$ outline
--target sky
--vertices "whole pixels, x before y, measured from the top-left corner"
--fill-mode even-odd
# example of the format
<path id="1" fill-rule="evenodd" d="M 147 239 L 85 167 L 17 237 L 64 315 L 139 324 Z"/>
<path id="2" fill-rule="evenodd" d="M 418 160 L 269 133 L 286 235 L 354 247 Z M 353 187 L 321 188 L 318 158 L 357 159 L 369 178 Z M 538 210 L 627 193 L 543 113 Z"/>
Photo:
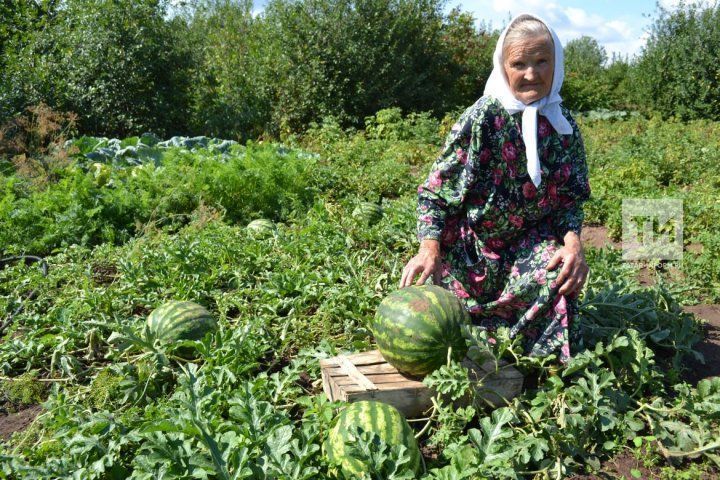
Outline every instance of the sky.
<path id="1" fill-rule="evenodd" d="M 561 0 L 448 0 L 446 7 L 447 12 L 458 5 L 463 11 L 472 12 L 478 24 L 482 21 L 489 22 L 493 28 L 502 28 L 510 18 L 521 13 L 532 13 L 542 18 L 555 30 L 564 46 L 568 41 L 584 35 L 593 37 L 604 47 L 609 59 L 614 53 L 630 57 L 639 54 L 647 36 L 649 28 L 656 13 L 656 0 L 605 0 L 601 1 Z M 681 0 L 658 0 L 662 6 L 669 9 L 675 9 Z M 260 14 L 267 0 L 254 0 L 255 12 Z M 702 3 L 704 0 L 689 0 L 684 3 Z M 718 0 L 709 0 L 711 4 Z"/>

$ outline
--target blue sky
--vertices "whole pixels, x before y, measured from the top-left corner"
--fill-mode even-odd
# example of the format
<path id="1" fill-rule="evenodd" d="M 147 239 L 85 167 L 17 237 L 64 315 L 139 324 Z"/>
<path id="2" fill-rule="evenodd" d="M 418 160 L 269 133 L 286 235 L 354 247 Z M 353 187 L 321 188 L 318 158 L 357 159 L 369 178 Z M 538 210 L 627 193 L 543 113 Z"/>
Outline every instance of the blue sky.
<path id="1" fill-rule="evenodd" d="M 613 52 L 632 57 L 639 53 L 644 44 L 648 29 L 656 12 L 656 0 L 612 0 L 596 1 L 560 0 L 449 0 L 446 8 L 447 12 L 458 5 L 463 10 L 473 13 L 476 19 L 491 23 L 494 28 L 501 28 L 510 17 L 524 12 L 536 14 L 548 22 L 558 35 L 562 43 L 566 44 L 569 40 L 585 35 L 593 36 L 606 50 L 609 58 Z M 675 8 L 680 0 L 660 0 L 660 4 L 667 8 Z M 267 0 L 254 0 L 256 13 L 261 11 Z M 698 3 L 703 0 L 690 0 L 685 3 Z"/>
<path id="2" fill-rule="evenodd" d="M 557 33 L 563 45 L 572 39 L 585 35 L 592 36 L 605 48 L 609 56 L 614 52 L 624 55 L 632 56 L 639 53 L 644 41 L 656 10 L 656 0 L 616 0 L 594 1 L 566 0 L 464 0 L 449 3 L 448 7 L 459 6 L 464 10 L 472 12 L 475 16 L 491 22 L 493 27 L 502 27 L 510 17 L 525 12 L 536 14 L 546 20 Z M 677 2 L 670 0 L 661 1 L 664 6 L 672 8 Z"/>

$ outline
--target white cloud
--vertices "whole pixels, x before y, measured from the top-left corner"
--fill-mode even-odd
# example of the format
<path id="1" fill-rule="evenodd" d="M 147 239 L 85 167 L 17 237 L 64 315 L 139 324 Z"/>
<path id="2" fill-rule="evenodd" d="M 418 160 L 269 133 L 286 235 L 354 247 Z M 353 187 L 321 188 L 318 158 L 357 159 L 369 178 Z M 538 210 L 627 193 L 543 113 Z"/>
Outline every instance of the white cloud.
<path id="1" fill-rule="evenodd" d="M 531 13 L 544 19 L 552 26 L 563 44 L 573 39 L 586 35 L 594 37 L 606 50 L 610 58 L 613 52 L 631 56 L 638 54 L 645 41 L 646 36 L 641 25 L 629 18 L 606 18 L 600 15 L 589 12 L 583 8 L 561 6 L 557 3 L 538 0 L 467 0 L 462 3 L 462 9 L 472 11 L 477 18 L 485 20 L 492 16 L 492 25 L 497 28 L 506 24 L 510 16 L 514 16 L 520 13 Z M 676 2 L 680 0 L 664 0 L 668 2 Z M 492 10 L 493 14 L 489 14 L 488 10 Z"/>

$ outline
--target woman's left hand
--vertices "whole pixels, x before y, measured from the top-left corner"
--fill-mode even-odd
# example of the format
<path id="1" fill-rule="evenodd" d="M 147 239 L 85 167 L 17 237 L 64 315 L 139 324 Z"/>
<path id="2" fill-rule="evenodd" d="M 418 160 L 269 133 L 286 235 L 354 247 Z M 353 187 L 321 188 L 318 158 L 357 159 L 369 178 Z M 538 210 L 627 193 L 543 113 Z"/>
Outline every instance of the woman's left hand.
<path id="1" fill-rule="evenodd" d="M 589 270 L 584 255 L 581 242 L 578 236 L 574 232 L 570 232 L 564 239 L 565 245 L 556 252 L 547 265 L 547 270 L 554 270 L 561 261 L 563 266 L 555 282 L 559 287 L 558 293 L 572 297 L 579 294 L 585 283 Z"/>

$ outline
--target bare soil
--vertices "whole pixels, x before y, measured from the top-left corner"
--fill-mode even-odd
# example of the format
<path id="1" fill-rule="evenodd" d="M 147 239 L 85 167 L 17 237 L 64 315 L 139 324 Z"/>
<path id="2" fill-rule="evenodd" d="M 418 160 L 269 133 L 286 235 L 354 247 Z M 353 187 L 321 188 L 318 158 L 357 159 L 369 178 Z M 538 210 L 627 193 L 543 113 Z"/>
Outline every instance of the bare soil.
<path id="1" fill-rule="evenodd" d="M 704 378 L 720 376 L 720 305 L 714 305 L 701 304 L 697 305 L 684 307 L 685 312 L 693 313 L 698 317 L 706 321 L 704 325 L 705 335 L 704 339 L 694 347 L 706 358 L 704 364 L 690 358 L 687 362 L 688 370 L 682 379 L 693 384 L 695 384 Z"/>
<path id="2" fill-rule="evenodd" d="M 13 433 L 21 431 L 28 427 L 42 411 L 42 407 L 39 405 L 34 405 L 19 411 L 4 416 L 0 416 L 0 439 L 7 441 L 11 437 Z"/>
<path id="3" fill-rule="evenodd" d="M 615 248 L 620 248 L 622 247 L 620 242 L 615 242 L 609 237 L 607 228 L 603 226 L 583 226 L 581 233 L 581 240 L 584 246 L 588 246 L 600 249 L 609 246 Z"/>
<path id="4" fill-rule="evenodd" d="M 632 480 L 636 478 L 643 480 L 660 480 L 661 467 L 653 467 L 649 469 L 643 466 L 641 461 L 636 458 L 632 453 L 628 452 L 619 455 L 603 463 L 601 467 L 601 472 L 597 474 L 583 475 L 578 475 L 572 476 L 569 480 L 611 480 L 621 479 Z M 704 474 L 696 479 L 700 480 L 709 480 L 717 478 L 715 473 L 710 474 Z M 637 474 L 639 471 L 640 477 L 633 476 L 632 473 Z"/>

